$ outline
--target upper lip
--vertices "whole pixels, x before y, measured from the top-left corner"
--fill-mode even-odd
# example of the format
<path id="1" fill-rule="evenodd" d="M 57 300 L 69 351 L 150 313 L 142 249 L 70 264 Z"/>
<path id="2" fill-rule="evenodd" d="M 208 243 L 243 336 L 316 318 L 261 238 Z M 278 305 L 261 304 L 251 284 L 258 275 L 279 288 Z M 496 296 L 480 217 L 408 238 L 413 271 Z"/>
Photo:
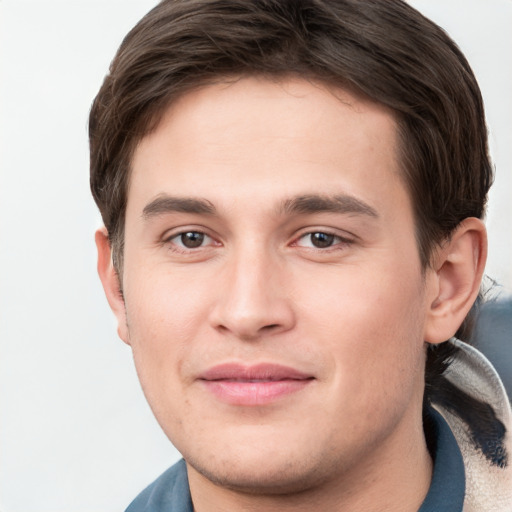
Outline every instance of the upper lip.
<path id="1" fill-rule="evenodd" d="M 235 362 L 231 363 L 226 363 L 217 365 L 210 368 L 200 374 L 199 379 L 209 381 L 227 380 L 246 381 L 268 381 L 291 380 L 301 380 L 312 379 L 313 376 L 305 373 L 294 368 L 278 364 L 266 363 L 262 363 L 250 365 Z"/>

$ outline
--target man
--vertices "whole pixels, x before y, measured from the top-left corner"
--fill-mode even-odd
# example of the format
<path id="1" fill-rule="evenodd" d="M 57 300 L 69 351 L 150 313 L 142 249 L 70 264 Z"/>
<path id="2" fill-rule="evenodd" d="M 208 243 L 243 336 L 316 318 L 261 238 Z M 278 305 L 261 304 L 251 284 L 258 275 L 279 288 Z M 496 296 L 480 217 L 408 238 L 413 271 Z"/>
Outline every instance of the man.
<path id="1" fill-rule="evenodd" d="M 510 409 L 499 378 L 481 354 L 452 336 L 467 338 L 470 322 L 466 317 L 477 297 L 486 257 L 486 235 L 482 219 L 492 178 L 482 103 L 478 87 L 465 58 L 442 30 L 401 1 L 180 0 L 162 2 L 131 31 L 122 44 L 92 108 L 90 120 L 92 190 L 106 226 L 96 233 L 99 273 L 122 339 L 131 346 L 142 388 L 161 427 L 185 458 L 138 495 L 128 511 L 313 510 L 410 511 L 511 510 L 512 480 L 508 463 Z"/>

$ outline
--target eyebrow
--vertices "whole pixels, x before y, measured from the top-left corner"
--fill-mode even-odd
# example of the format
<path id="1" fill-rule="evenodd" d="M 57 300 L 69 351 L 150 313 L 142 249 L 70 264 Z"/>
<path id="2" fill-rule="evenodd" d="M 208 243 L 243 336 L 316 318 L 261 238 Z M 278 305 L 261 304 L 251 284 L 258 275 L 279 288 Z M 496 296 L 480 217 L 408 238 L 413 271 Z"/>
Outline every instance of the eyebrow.
<path id="1" fill-rule="evenodd" d="M 332 195 L 334 196 L 322 195 L 302 195 L 284 201 L 281 207 L 281 211 L 286 214 L 305 214 L 325 212 L 362 215 L 376 218 L 380 217 L 375 209 L 363 201 L 353 196 L 344 194 Z"/>
<path id="2" fill-rule="evenodd" d="M 277 210 L 282 214 L 288 215 L 297 214 L 307 214 L 323 212 L 363 215 L 375 218 L 380 217 L 375 209 L 361 200 L 351 195 L 341 194 L 332 196 L 311 194 L 297 196 L 284 201 Z M 215 206 L 206 199 L 160 195 L 153 200 L 144 207 L 142 215 L 145 220 L 164 214 L 177 212 L 184 213 L 213 215 L 217 213 Z"/>
<path id="3" fill-rule="evenodd" d="M 147 220 L 153 217 L 163 214 L 176 212 L 215 215 L 216 210 L 212 203 L 204 199 L 175 197 L 166 195 L 160 195 L 145 206 L 142 213 L 143 218 Z"/>

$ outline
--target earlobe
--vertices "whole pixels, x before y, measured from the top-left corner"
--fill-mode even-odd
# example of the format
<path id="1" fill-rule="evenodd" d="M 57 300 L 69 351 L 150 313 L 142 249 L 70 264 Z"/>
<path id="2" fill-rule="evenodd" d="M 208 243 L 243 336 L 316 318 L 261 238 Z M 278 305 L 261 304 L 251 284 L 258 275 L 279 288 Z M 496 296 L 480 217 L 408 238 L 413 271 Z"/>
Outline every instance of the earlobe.
<path id="1" fill-rule="evenodd" d="M 428 295 L 427 314 L 424 338 L 426 342 L 434 344 L 440 343 L 452 337 L 459 328 L 474 302 L 478 294 L 487 256 L 487 239 L 485 226 L 481 220 L 476 218 L 468 218 L 463 221 L 455 231 L 450 239 L 437 252 L 432 270 L 429 271 L 428 284 L 430 291 Z"/>
<path id="2" fill-rule="evenodd" d="M 112 262 L 111 248 L 106 228 L 102 227 L 96 231 L 95 238 L 98 254 L 97 270 L 104 289 L 107 300 L 118 322 L 118 333 L 120 337 L 125 343 L 130 344 L 129 339 L 129 334 L 127 326 L 125 303 L 121 289 L 119 276 Z"/>

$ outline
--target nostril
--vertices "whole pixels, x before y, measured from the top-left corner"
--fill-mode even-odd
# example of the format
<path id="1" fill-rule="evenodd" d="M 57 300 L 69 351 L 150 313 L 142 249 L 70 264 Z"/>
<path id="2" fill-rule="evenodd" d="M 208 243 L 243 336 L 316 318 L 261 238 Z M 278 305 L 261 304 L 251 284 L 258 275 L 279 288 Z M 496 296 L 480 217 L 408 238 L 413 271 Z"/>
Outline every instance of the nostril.
<path id="1" fill-rule="evenodd" d="M 224 335 L 229 334 L 244 340 L 252 340 L 264 336 L 272 336 L 292 328 L 294 324 L 294 314 L 288 302 L 280 299 L 265 300 L 254 300 L 254 296 L 247 298 L 247 293 L 243 298 L 236 294 L 226 300 L 220 300 L 214 306 L 209 314 L 209 325 L 219 333 Z"/>

